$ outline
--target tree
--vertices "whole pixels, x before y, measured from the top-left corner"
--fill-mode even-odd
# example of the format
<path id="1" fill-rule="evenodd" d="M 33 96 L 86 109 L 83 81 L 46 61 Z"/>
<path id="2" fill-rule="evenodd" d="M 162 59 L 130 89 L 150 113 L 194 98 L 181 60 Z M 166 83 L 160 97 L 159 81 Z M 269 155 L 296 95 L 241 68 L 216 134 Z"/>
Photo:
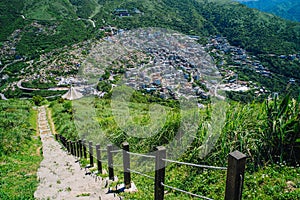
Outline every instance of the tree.
<path id="1" fill-rule="evenodd" d="M 41 104 L 41 103 L 46 99 L 38 95 L 37 96 L 33 96 L 32 99 L 34 103 L 36 106 L 40 106 Z"/>

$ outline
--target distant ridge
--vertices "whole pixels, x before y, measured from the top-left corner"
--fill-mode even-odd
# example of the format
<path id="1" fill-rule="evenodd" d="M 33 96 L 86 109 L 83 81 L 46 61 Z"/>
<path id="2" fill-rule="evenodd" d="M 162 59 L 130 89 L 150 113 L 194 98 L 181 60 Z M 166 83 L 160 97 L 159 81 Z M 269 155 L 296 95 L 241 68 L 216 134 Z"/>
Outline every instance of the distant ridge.
<path id="1" fill-rule="evenodd" d="M 298 0 L 235 0 L 237 1 L 250 7 L 250 8 L 254 8 L 258 9 L 262 11 L 271 13 L 286 19 L 300 22 L 300 1 Z"/>

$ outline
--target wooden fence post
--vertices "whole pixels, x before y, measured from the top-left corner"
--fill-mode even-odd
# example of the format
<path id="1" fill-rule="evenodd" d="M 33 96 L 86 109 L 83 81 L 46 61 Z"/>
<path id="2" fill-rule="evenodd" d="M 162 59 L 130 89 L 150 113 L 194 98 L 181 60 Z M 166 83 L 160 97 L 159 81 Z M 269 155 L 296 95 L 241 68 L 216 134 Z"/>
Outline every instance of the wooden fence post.
<path id="1" fill-rule="evenodd" d="M 62 142 L 64 147 L 66 147 L 66 138 L 64 137 L 62 137 Z"/>
<path id="2" fill-rule="evenodd" d="M 92 147 L 93 144 L 90 140 L 89 143 L 89 152 L 90 162 L 90 166 L 93 167 L 94 166 L 93 155 L 93 145 Z"/>
<path id="3" fill-rule="evenodd" d="M 77 141 L 74 141 L 74 156 L 77 157 Z"/>
<path id="4" fill-rule="evenodd" d="M 83 143 L 83 150 L 84 158 L 87 159 L 87 153 L 86 150 L 87 152 L 86 145 L 86 141 L 84 138 Z"/>
<path id="5" fill-rule="evenodd" d="M 67 150 L 69 154 L 71 151 L 70 139 L 69 141 L 68 139 L 67 144 Z"/>
<path id="6" fill-rule="evenodd" d="M 72 154 L 74 157 L 75 153 L 75 142 L 74 141 L 70 142 L 72 143 Z"/>
<path id="7" fill-rule="evenodd" d="M 61 143 L 62 143 L 64 147 L 66 147 L 65 138 L 66 137 L 61 136 Z"/>
<path id="8" fill-rule="evenodd" d="M 246 158 L 247 156 L 242 153 L 238 151 L 233 151 L 235 152 L 230 153 L 228 157 L 228 163 L 227 174 L 226 183 L 225 200 L 241 200 L 242 198 L 242 193 L 244 177 L 244 174 L 246 162 Z"/>
<path id="9" fill-rule="evenodd" d="M 59 135 L 59 140 L 62 144 L 62 137 L 63 136 Z"/>
<path id="10" fill-rule="evenodd" d="M 71 140 L 70 143 L 70 154 L 73 155 L 73 145 Z"/>
<path id="11" fill-rule="evenodd" d="M 108 145 L 107 146 L 107 154 L 108 164 L 109 178 L 110 180 L 114 180 L 114 176 L 113 163 L 113 158 L 112 153 L 111 151 L 113 150 L 113 146 L 114 145 L 110 144 Z"/>
<path id="12" fill-rule="evenodd" d="M 130 165 L 130 156 L 128 152 L 129 152 L 129 144 L 128 142 L 124 142 L 122 143 L 123 153 L 123 165 L 124 175 L 124 179 L 125 189 L 129 189 L 131 186 L 131 182 Z"/>
<path id="13" fill-rule="evenodd" d="M 166 159 L 166 148 L 162 146 L 159 146 L 157 147 L 156 148 L 157 153 L 156 151 L 155 171 L 155 175 L 154 192 L 155 200 L 163 200 L 164 198 L 164 187 L 162 183 L 164 183 L 165 175 L 165 160 L 163 159 Z"/>
<path id="14" fill-rule="evenodd" d="M 80 155 L 80 150 L 79 145 L 79 141 L 78 139 L 76 143 L 77 151 L 77 156 L 79 159 Z"/>
<path id="15" fill-rule="evenodd" d="M 96 144 L 96 148 L 97 162 L 97 167 L 98 173 L 102 174 L 102 166 L 101 155 L 100 144 Z"/>
<path id="16" fill-rule="evenodd" d="M 82 141 L 80 140 L 78 140 L 78 147 L 79 155 L 78 155 L 81 159 L 82 157 Z"/>

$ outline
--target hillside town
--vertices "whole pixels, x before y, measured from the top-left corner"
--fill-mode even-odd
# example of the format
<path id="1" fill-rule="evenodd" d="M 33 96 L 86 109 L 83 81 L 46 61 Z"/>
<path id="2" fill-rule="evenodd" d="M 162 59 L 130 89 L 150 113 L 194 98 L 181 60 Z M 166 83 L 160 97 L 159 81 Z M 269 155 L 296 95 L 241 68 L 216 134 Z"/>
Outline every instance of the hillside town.
<path id="1" fill-rule="evenodd" d="M 266 67 L 254 56 L 249 55 L 245 50 L 239 47 L 232 46 L 225 37 L 219 36 L 212 36 L 207 39 L 206 45 L 202 46 L 197 43 L 199 36 L 183 36 L 177 33 L 149 32 L 149 30 L 140 32 L 139 37 L 136 37 L 136 32 L 125 31 L 112 26 L 98 28 L 105 32 L 106 37 L 98 41 L 87 41 L 80 44 L 76 44 L 72 46 L 71 51 L 65 48 L 44 54 L 42 54 L 38 60 L 30 60 L 25 62 L 25 66 L 16 77 L 22 81 L 10 82 L 7 87 L 2 89 L 4 93 L 9 90 L 24 89 L 21 83 L 37 80 L 42 84 L 54 83 L 59 87 L 63 87 L 73 85 L 83 94 L 93 94 L 99 97 L 103 97 L 105 92 L 82 86 L 87 85 L 88 77 L 81 77 L 78 72 L 83 71 L 84 73 L 97 74 L 99 79 L 106 69 L 110 69 L 110 81 L 114 83 L 114 77 L 120 76 L 119 69 L 122 68 L 123 83 L 130 87 L 150 93 L 154 93 L 162 98 L 172 98 L 177 99 L 182 96 L 190 97 L 197 97 L 205 99 L 214 94 L 215 87 L 220 90 L 241 92 L 246 91 L 253 90 L 256 95 L 266 94 L 270 92 L 266 88 L 257 86 L 256 82 L 240 80 L 236 69 L 247 69 L 259 74 L 268 79 L 272 78 L 272 72 Z M 11 64 L 22 62 L 24 58 L 19 58 L 13 51 L 15 44 L 18 40 L 19 31 L 16 31 L 12 34 L 10 42 L 5 43 L 1 49 L 2 53 L 2 60 L 7 56 L 16 56 L 12 63 L 0 64 L 1 72 Z M 300 58 L 299 54 L 291 55 L 279 55 L 279 59 L 288 59 L 292 61 Z M 102 63 L 103 68 L 89 67 L 90 63 L 86 60 L 92 58 L 98 63 Z M 11 76 L 5 73 L 1 73 L 1 80 L 8 80 Z M 103 57 L 99 60 L 94 58 L 98 56 Z M 111 43 L 117 43 L 117 48 Z M 94 51 L 97 47 L 102 50 Z M 122 64 L 115 63 L 122 60 Z M 293 78 L 289 82 L 296 82 Z M 106 61 L 109 56 L 110 62 Z M 122 66 L 125 62 L 126 68 Z M 33 25 L 39 27 L 37 23 Z"/>

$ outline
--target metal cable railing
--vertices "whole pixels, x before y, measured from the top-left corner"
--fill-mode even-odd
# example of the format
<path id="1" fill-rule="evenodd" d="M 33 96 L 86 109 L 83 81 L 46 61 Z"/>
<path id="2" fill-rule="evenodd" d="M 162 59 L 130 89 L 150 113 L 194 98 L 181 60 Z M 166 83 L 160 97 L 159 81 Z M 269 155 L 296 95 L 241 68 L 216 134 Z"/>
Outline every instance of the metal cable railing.
<path id="1" fill-rule="evenodd" d="M 220 167 L 205 165 L 196 164 L 192 163 L 183 162 L 177 161 L 166 159 L 162 159 L 163 161 L 179 164 L 186 165 L 195 167 L 204 168 L 210 169 L 223 170 L 227 170 L 227 167 Z"/>
<path id="2" fill-rule="evenodd" d="M 56 135 L 56 139 L 61 141 L 62 143 L 72 155 L 86 159 L 89 157 L 85 154 L 89 154 L 90 163 L 89 166 L 94 166 L 94 161 L 97 161 L 98 172 L 102 173 L 102 162 L 107 163 L 109 178 L 110 180 L 114 180 L 114 167 L 119 167 L 123 166 L 124 180 L 125 188 L 130 188 L 131 182 L 130 173 L 134 173 L 145 177 L 154 180 L 155 200 L 164 200 L 164 187 L 196 197 L 207 200 L 212 200 L 211 198 L 190 192 L 165 184 L 165 177 L 166 163 L 173 163 L 181 165 L 184 165 L 201 168 L 219 170 L 227 170 L 227 175 L 225 195 L 225 199 L 231 199 L 233 195 L 237 199 L 242 196 L 242 185 L 244 181 L 244 174 L 246 159 L 247 156 L 237 151 L 233 152 L 228 155 L 228 167 L 222 167 L 192 163 L 177 161 L 166 158 L 166 148 L 162 146 L 156 147 L 157 151 L 152 155 L 146 154 L 134 153 L 129 151 L 129 145 L 126 141 L 122 143 L 122 149 L 114 149 L 112 144 L 107 145 L 107 149 L 100 149 L 100 145 L 98 144 L 94 147 L 91 141 L 87 143 L 84 139 L 81 144 L 81 140 L 75 141 L 70 141 L 60 135 Z M 130 156 L 138 156 L 138 157 L 155 159 L 155 178 L 149 175 L 139 171 L 134 170 L 130 168 Z M 113 153 L 122 153 L 123 159 L 122 163 L 119 162 L 122 160 L 113 158 L 120 156 Z M 100 151 L 105 152 L 105 156 L 101 158 L 101 154 Z M 117 165 L 113 162 L 116 159 Z"/>
<path id="3" fill-rule="evenodd" d="M 112 153 L 118 153 L 124 151 L 121 149 L 117 150 L 109 151 Z"/>
<path id="4" fill-rule="evenodd" d="M 154 158 L 156 157 L 152 155 L 138 154 L 140 153 L 127 152 L 127 153 L 131 155 L 143 157 L 150 158 Z"/>
<path id="5" fill-rule="evenodd" d="M 161 182 L 161 185 L 167 188 L 177 191 L 190 195 L 196 197 L 201 198 L 207 200 L 214 200 L 205 196 L 195 194 L 181 189 L 170 186 L 165 184 Z"/>
<path id="6" fill-rule="evenodd" d="M 130 169 L 127 168 L 127 170 L 136 174 L 139 174 L 140 175 L 154 180 L 155 178 L 141 172 Z"/>

